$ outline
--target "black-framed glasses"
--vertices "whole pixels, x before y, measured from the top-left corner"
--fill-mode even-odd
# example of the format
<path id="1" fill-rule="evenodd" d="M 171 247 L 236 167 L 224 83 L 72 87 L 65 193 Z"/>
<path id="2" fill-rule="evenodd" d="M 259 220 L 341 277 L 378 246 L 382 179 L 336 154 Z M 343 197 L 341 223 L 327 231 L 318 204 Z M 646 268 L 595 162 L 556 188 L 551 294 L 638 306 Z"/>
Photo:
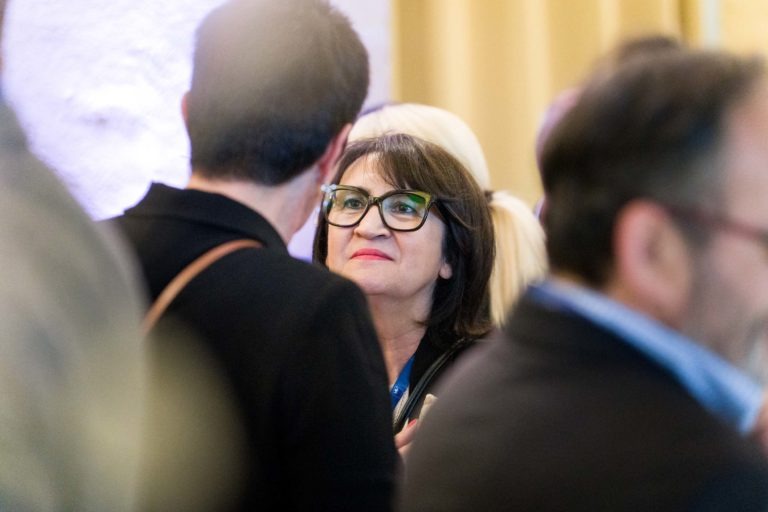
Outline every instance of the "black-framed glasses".
<path id="1" fill-rule="evenodd" d="M 753 240 L 762 245 L 765 250 L 768 251 L 768 229 L 760 228 L 737 221 L 724 215 L 692 207 L 682 207 L 665 205 L 664 209 L 668 211 L 671 215 L 685 221 L 692 222 L 703 226 L 728 232 Z"/>
<path id="2" fill-rule="evenodd" d="M 424 225 L 431 207 L 435 201 L 432 195 L 426 192 L 411 190 L 393 190 L 378 197 L 370 196 L 366 190 L 357 187 L 333 184 L 335 185 L 322 185 L 324 195 L 321 209 L 325 218 L 329 224 L 339 227 L 351 227 L 357 225 L 364 217 L 372 205 L 377 205 L 380 217 L 385 226 L 394 231 L 414 231 L 419 229 Z"/>

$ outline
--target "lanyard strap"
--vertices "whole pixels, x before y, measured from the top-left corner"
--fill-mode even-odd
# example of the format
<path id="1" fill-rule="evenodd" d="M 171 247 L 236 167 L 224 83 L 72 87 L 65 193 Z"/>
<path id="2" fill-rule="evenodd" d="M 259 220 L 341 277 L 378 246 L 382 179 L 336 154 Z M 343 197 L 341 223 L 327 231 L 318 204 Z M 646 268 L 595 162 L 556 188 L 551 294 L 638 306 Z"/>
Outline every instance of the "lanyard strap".
<path id="1" fill-rule="evenodd" d="M 401 371 L 396 381 L 390 390 L 391 400 L 391 406 L 393 411 L 407 389 L 408 389 L 410 377 L 415 355 L 409 359 L 404 367 Z"/>
<path id="2" fill-rule="evenodd" d="M 405 425 L 407 420 L 411 418 L 417 406 L 425 396 L 427 391 L 433 383 L 437 374 L 448 364 L 455 359 L 457 353 L 468 346 L 471 342 L 464 339 L 460 339 L 449 349 L 442 354 L 431 365 L 425 372 L 409 393 L 407 401 L 399 411 L 393 422 L 395 435 L 402 430 Z"/>

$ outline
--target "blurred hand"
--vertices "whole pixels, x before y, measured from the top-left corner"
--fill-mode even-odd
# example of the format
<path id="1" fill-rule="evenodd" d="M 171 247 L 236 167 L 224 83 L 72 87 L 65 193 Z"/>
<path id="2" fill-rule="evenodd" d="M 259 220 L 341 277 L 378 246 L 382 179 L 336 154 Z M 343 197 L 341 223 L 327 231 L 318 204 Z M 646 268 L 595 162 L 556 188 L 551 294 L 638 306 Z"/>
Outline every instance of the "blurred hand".
<path id="1" fill-rule="evenodd" d="M 420 419 L 423 419 L 427 413 L 430 407 L 437 401 L 437 397 L 433 394 L 427 394 L 426 396 L 419 415 Z"/>
<path id="2" fill-rule="evenodd" d="M 763 406 L 758 416 L 755 428 L 753 432 L 753 436 L 761 446 L 765 455 L 768 456 L 768 398 L 763 402 Z"/>
<path id="3" fill-rule="evenodd" d="M 404 458 L 408 451 L 412 441 L 418 428 L 418 419 L 413 419 L 397 434 L 395 436 L 395 445 L 401 457 Z"/>

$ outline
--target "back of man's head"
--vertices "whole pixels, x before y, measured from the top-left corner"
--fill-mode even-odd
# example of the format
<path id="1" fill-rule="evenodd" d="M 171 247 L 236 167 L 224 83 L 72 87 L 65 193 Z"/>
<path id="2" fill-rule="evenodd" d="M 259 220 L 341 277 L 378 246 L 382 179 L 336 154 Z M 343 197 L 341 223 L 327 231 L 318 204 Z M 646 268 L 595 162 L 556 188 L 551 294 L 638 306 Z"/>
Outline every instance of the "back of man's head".
<path id="1" fill-rule="evenodd" d="M 763 61 L 714 52 L 680 50 L 658 53 L 644 58 L 638 55 L 606 74 L 598 73 L 585 87 L 577 103 L 556 127 L 547 141 L 542 156 L 542 173 L 549 204 L 545 220 L 549 258 L 553 270 L 575 274 L 592 286 L 599 287 L 605 284 L 613 268 L 614 221 L 621 208 L 633 199 L 647 198 L 665 205 L 706 205 L 718 199 L 721 181 L 720 146 L 725 116 L 752 88 L 764 73 Z"/>
<path id="2" fill-rule="evenodd" d="M 331 140 L 348 123 L 352 122 L 362 106 L 368 88 L 368 61 L 367 52 L 345 16 L 323 0 L 231 0 L 208 15 L 198 29 L 191 89 L 187 98 L 187 124 L 191 145 L 191 163 L 194 170 L 208 178 L 245 180 L 264 185 L 277 185 L 288 181 L 312 165 L 323 153 Z"/>

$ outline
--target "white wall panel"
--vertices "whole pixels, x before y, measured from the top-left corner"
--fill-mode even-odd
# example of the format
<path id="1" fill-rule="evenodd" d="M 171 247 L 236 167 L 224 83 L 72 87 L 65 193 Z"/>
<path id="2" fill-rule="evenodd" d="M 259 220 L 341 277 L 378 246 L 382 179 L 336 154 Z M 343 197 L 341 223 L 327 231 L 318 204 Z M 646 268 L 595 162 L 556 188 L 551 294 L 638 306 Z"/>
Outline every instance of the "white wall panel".
<path id="1" fill-rule="evenodd" d="M 222 0 L 11 0 L 7 17 L 5 49 L 4 93 L 17 112 L 30 138 L 32 149 L 55 170 L 94 218 L 103 218 L 117 214 L 141 198 L 152 180 L 175 185 L 184 185 L 188 175 L 188 145 L 180 114 L 180 100 L 189 82 L 194 29 L 205 14 Z M 340 9 L 349 15 L 369 49 L 374 70 L 368 105 L 389 99 L 390 52 L 388 0 L 334 0 Z"/>

